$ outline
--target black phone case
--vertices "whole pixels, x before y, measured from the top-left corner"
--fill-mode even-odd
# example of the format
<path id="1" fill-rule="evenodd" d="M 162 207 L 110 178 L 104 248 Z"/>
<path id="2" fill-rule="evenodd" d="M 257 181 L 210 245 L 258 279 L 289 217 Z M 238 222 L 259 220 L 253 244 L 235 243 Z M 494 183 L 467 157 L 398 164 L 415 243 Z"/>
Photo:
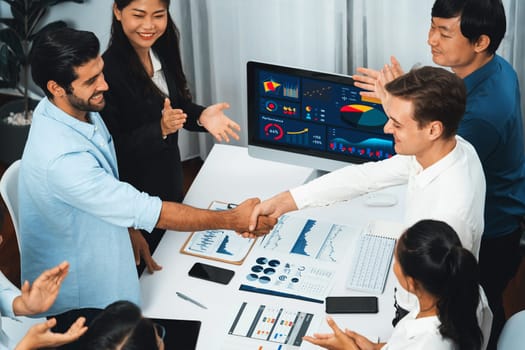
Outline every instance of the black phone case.
<path id="1" fill-rule="evenodd" d="M 188 273 L 191 277 L 194 277 L 218 283 L 224 284 L 228 284 L 234 275 L 234 271 L 202 263 L 195 263 Z"/>
<path id="2" fill-rule="evenodd" d="M 332 314 L 341 313 L 378 313 L 378 301 L 377 297 L 373 296 L 346 296 L 342 297 L 326 297 L 325 309 L 326 313 Z"/>

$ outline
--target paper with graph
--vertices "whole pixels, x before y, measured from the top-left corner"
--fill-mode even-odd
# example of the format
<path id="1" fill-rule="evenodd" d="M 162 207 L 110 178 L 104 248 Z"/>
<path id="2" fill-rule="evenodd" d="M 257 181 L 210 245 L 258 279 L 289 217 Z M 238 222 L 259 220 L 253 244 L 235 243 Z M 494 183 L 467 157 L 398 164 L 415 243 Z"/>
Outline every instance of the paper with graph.
<path id="1" fill-rule="evenodd" d="M 256 240 L 244 238 L 238 235 L 234 231 L 228 230 L 207 230 L 193 232 L 183 245 L 180 251 L 182 253 L 219 261 L 240 265 L 244 260 L 252 248 Z M 209 208 L 215 210 L 228 210 L 228 204 L 223 202 L 213 201 Z"/>
<path id="2" fill-rule="evenodd" d="M 347 252 L 352 243 L 359 235 L 362 231 L 362 227 L 356 227 L 345 225 L 334 224 L 313 219 L 283 215 L 270 233 L 260 242 L 260 248 L 272 251 L 276 253 L 284 253 L 295 254 L 310 257 L 318 260 L 332 262 L 339 262 Z"/>

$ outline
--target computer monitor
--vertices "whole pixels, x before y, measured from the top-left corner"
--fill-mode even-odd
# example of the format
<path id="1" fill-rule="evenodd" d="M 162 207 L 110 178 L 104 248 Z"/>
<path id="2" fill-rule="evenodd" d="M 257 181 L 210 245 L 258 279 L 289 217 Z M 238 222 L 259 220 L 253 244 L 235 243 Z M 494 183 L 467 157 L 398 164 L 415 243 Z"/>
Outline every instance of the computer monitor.
<path id="1" fill-rule="evenodd" d="M 355 87 L 352 77 L 251 61 L 247 65 L 248 129 L 248 151 L 251 156 L 303 166 L 324 171 L 331 171 L 351 163 L 359 163 L 387 159 L 395 154 L 393 137 L 383 132 L 383 126 L 388 120 L 379 100 L 363 97 L 358 93 L 362 90 Z"/>

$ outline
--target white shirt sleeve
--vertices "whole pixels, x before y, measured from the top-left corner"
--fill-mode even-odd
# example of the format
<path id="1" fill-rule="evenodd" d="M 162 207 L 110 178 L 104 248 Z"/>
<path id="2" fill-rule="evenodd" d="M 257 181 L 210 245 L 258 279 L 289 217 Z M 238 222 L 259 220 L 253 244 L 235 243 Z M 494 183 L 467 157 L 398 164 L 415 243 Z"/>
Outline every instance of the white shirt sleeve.
<path id="1" fill-rule="evenodd" d="M 389 159 L 376 162 L 370 162 L 358 165 L 350 165 L 320 177 L 306 184 L 290 190 L 292 196 L 296 204 L 299 209 L 315 206 L 324 206 L 337 202 L 351 199 L 363 194 L 381 189 L 387 187 L 407 183 L 413 161 L 413 156 L 405 156 L 397 155 Z"/>

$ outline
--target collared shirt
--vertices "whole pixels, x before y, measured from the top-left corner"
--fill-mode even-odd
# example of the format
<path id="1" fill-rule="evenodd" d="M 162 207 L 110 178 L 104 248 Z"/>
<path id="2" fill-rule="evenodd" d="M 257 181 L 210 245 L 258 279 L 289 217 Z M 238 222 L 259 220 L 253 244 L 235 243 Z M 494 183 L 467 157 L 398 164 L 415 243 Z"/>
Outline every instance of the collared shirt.
<path id="1" fill-rule="evenodd" d="M 154 83 L 161 92 L 165 94 L 165 96 L 169 96 L 169 90 L 165 76 L 163 70 L 162 65 L 157 55 L 150 49 L 149 53 L 153 68 L 153 75 L 151 78 Z"/>
<path id="2" fill-rule="evenodd" d="M 152 231 L 158 220 L 162 204 L 160 199 L 138 191 L 130 185 L 119 181 L 116 156 L 111 136 L 98 113 L 88 113 L 90 123 L 82 122 L 68 115 L 45 98 L 39 104 L 35 110 L 32 124 L 22 159 L 19 178 L 20 235 L 22 280 L 34 280 L 44 271 L 66 260 L 70 263 L 69 273 L 62 286 L 58 297 L 51 309 L 42 315 L 56 315 L 72 309 L 85 308 L 103 308 L 116 300 L 127 300 L 140 304 L 140 292 L 131 244 L 127 228 L 133 227 Z"/>
<path id="3" fill-rule="evenodd" d="M 517 76 L 511 65 L 497 54 L 492 60 L 463 79 L 467 89 L 467 102 L 466 111 L 459 128 L 458 133 L 474 146 L 482 162 L 487 184 L 486 194 L 485 225 L 484 238 L 495 237 L 512 233 L 520 226 L 520 219 L 525 213 L 525 164 L 522 115 L 520 100 L 520 91 Z"/>
<path id="4" fill-rule="evenodd" d="M 371 162 L 353 166 L 348 166 L 328 174 L 290 191 L 298 207 L 327 205 L 337 201 L 347 200 L 362 194 L 395 185 L 407 184 L 406 203 L 404 223 L 407 228 L 423 219 L 432 219 L 446 222 L 456 231 L 464 247 L 478 257 L 483 227 L 483 220 L 485 193 L 485 181 L 481 164 L 473 146 L 459 136 L 456 136 L 456 146 L 450 153 L 424 170 L 414 156 L 397 155 L 389 159 L 377 162 Z M 408 292 L 396 281 L 398 289 L 396 294 L 398 305 L 407 310 L 413 310 L 417 303 L 417 298 Z"/>
<path id="5" fill-rule="evenodd" d="M 451 350 L 456 349 L 455 343 L 451 339 L 445 338 L 439 333 L 439 327 L 441 324 L 437 316 L 433 316 L 418 318 L 416 317 L 420 310 L 416 309 L 407 314 L 395 327 L 392 334 L 387 343 L 381 350 Z"/>
<path id="6" fill-rule="evenodd" d="M 299 187 L 292 189 L 291 193 L 299 209 L 309 206 L 319 206 L 350 199 L 362 194 L 395 185 L 407 184 L 407 195 L 404 223 L 408 227 L 423 219 L 441 220 L 452 226 L 458 234 L 464 247 L 478 256 L 481 237 L 483 230 L 483 216 L 485 193 L 485 181 L 480 161 L 472 145 L 460 137 L 456 136 L 456 146 L 448 155 L 424 170 L 414 156 L 397 155 L 387 160 L 348 166 L 328 174 Z"/>
<path id="7" fill-rule="evenodd" d="M 20 295 L 20 291 L 0 272 L 0 350 L 9 349 L 13 349 L 15 345 L 12 342 L 2 328 L 2 317 L 7 317 L 15 319 L 13 308 L 13 302 L 16 297 Z"/>

